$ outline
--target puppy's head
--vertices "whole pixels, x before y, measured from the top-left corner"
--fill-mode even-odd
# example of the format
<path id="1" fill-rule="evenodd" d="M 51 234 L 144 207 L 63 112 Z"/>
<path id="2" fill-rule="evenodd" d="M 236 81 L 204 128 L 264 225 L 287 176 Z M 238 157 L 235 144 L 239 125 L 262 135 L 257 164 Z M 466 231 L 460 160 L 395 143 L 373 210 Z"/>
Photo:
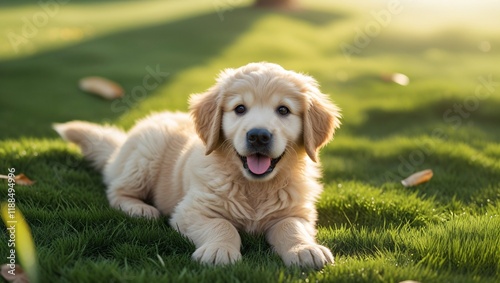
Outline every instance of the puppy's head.
<path id="1" fill-rule="evenodd" d="M 340 124 L 339 110 L 327 97 L 319 91 L 316 81 L 308 76 L 283 69 L 279 65 L 268 63 L 251 63 L 237 69 L 227 69 L 221 73 L 215 86 L 204 93 L 193 96 L 190 102 L 190 107 L 198 134 L 206 145 L 206 155 L 216 150 L 224 151 L 237 162 L 243 175 L 250 180 L 269 180 L 277 174 L 282 166 L 279 161 L 286 159 L 287 155 L 298 155 L 306 153 L 313 161 L 317 161 L 318 150 L 333 138 L 334 131 Z"/>

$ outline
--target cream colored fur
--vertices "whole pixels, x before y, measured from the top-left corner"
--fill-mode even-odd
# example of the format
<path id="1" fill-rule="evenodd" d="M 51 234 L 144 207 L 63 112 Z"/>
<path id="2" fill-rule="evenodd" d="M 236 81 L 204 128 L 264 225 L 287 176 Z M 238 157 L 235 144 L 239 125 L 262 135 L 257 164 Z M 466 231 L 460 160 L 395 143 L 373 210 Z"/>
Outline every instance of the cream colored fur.
<path id="1" fill-rule="evenodd" d="M 155 218 L 162 214 L 171 216 L 170 225 L 192 240 L 197 247 L 192 259 L 211 264 L 228 264 L 239 260 L 241 241 L 237 230 L 265 234 L 268 241 L 286 264 L 320 268 L 334 261 L 329 249 L 317 243 L 315 225 L 317 218 L 315 203 L 323 188 L 318 181 L 320 174 L 317 151 L 332 139 L 334 131 L 339 125 L 339 109 L 318 89 L 316 81 L 308 76 L 285 70 L 278 65 L 267 63 L 252 63 L 237 69 L 228 69 L 221 73 L 215 86 L 204 93 L 193 96 L 190 101 L 190 114 L 165 112 L 152 115 L 140 121 L 126 134 L 115 128 L 77 121 L 54 125 L 55 130 L 64 138 L 79 145 L 85 157 L 91 161 L 97 169 L 102 170 L 110 204 L 132 216 Z M 249 154 L 245 133 L 254 128 L 264 128 L 272 134 L 271 158 L 282 157 L 272 172 L 260 178 L 253 176 L 244 167 L 240 157 Z M 277 114 L 278 106 L 285 106 L 291 111 L 287 116 Z M 235 114 L 237 105 L 245 105 L 247 111 L 242 115 Z"/>

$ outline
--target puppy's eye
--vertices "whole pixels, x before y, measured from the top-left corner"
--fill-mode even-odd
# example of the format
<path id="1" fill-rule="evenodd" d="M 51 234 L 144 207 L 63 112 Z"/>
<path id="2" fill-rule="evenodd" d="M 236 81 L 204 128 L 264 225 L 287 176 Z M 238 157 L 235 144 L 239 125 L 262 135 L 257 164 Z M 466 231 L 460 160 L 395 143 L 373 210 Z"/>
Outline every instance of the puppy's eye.
<path id="1" fill-rule="evenodd" d="M 290 114 L 290 110 L 286 107 L 285 106 L 281 106 L 277 108 L 277 111 L 280 115 L 285 116 L 289 114 Z"/>
<path id="2" fill-rule="evenodd" d="M 236 114 L 241 115 L 245 113 L 246 111 L 246 107 L 243 105 L 238 105 L 234 110 Z"/>

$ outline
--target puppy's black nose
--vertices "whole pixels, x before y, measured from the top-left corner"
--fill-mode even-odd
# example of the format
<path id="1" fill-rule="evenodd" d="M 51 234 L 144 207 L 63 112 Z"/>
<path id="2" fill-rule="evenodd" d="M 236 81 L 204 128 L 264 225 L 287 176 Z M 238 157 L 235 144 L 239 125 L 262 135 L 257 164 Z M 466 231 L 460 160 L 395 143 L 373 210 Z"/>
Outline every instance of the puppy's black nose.
<path id="1" fill-rule="evenodd" d="M 251 145 L 256 146 L 264 146 L 270 143 L 272 138 L 272 135 L 268 130 L 259 128 L 254 128 L 247 132 L 247 140 Z"/>

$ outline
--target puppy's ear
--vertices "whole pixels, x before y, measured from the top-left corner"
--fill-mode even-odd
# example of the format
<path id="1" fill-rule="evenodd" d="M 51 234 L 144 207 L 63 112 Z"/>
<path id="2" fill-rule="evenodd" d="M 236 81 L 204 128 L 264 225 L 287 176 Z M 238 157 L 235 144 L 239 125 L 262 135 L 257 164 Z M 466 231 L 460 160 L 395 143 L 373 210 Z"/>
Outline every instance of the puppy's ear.
<path id="1" fill-rule="evenodd" d="M 306 96 L 309 101 L 304 114 L 303 129 L 303 134 L 305 150 L 309 157 L 316 163 L 318 159 L 318 152 L 320 148 L 328 143 L 332 139 L 336 128 L 340 127 L 340 110 L 336 105 L 331 102 L 327 96 L 319 91 L 316 81 L 313 79 L 308 77 L 309 81 L 306 88 Z"/>
<path id="2" fill-rule="evenodd" d="M 221 102 L 222 98 L 219 89 L 216 85 L 204 93 L 193 95 L 190 99 L 190 111 L 194 121 L 197 133 L 206 146 L 206 155 L 210 154 L 213 151 L 221 144 L 222 138 L 221 128 L 222 120 L 222 115 Z"/>

